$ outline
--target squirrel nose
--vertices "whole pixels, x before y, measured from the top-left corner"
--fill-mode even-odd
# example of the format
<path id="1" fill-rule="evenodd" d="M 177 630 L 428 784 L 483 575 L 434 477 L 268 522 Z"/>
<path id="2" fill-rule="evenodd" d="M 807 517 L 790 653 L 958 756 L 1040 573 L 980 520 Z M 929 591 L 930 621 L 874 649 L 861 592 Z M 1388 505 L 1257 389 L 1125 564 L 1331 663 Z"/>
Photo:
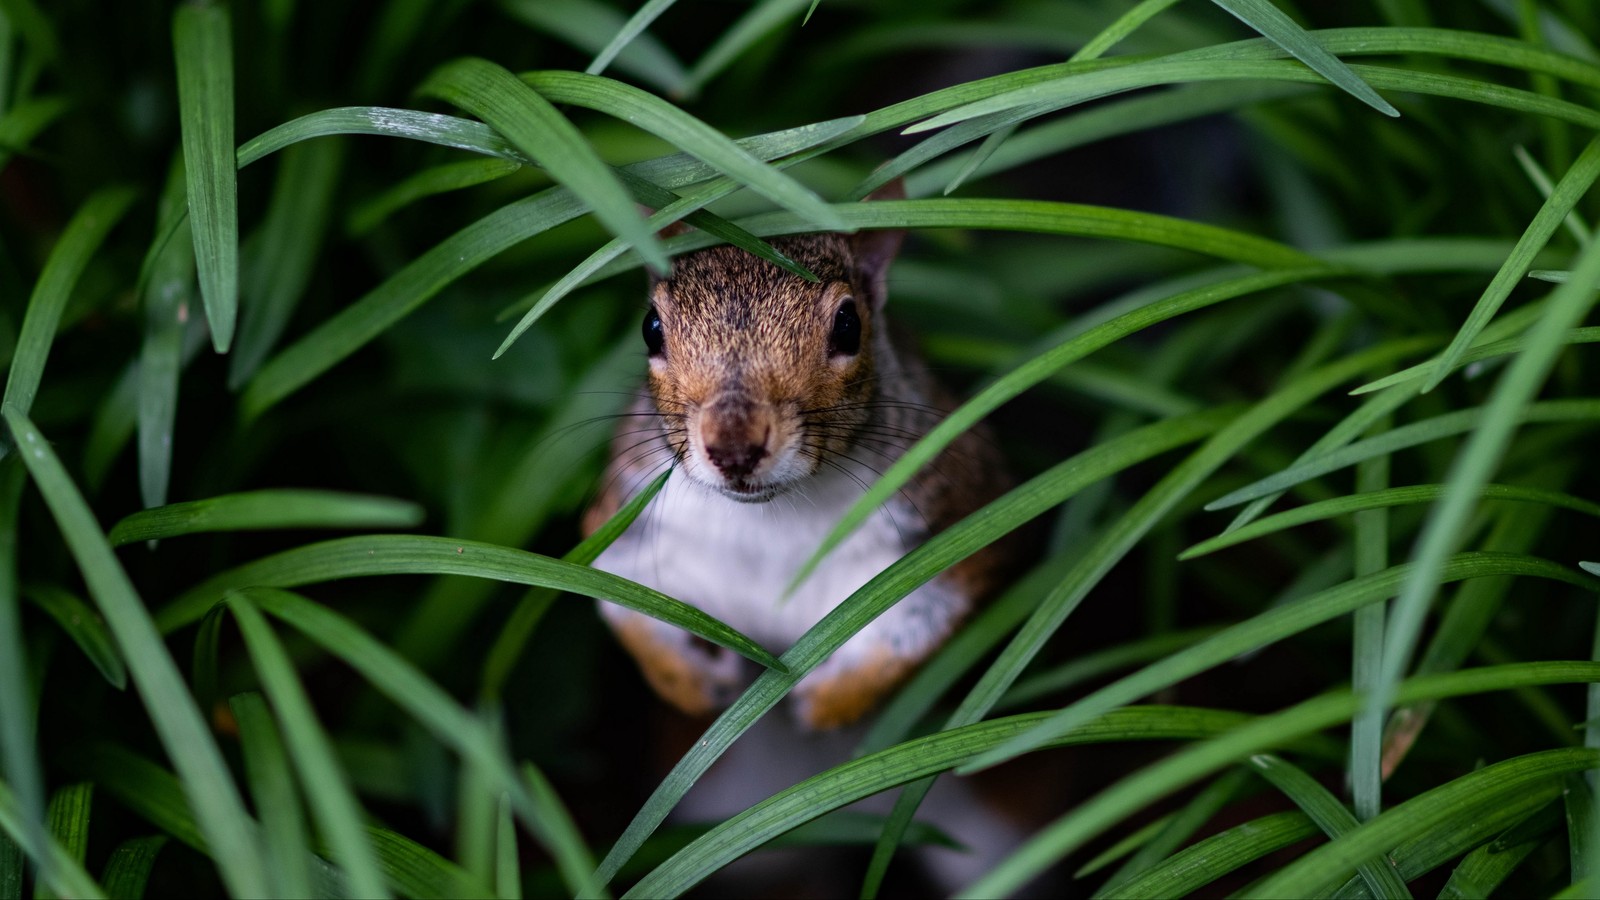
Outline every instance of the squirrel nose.
<path id="1" fill-rule="evenodd" d="M 769 454 L 768 443 L 771 433 L 771 420 L 750 400 L 741 397 L 720 399 L 702 409 L 700 428 L 703 449 L 710 461 L 725 478 L 736 480 L 748 478 Z"/>

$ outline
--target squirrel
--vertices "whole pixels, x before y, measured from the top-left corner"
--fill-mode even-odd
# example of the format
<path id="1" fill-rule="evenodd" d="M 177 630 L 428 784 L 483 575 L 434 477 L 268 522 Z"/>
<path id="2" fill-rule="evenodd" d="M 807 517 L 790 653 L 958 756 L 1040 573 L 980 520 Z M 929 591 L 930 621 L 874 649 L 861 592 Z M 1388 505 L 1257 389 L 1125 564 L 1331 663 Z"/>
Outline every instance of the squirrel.
<path id="1" fill-rule="evenodd" d="M 593 565 L 684 600 L 780 653 L 860 586 L 925 540 L 1001 494 L 1011 483 L 994 443 L 978 428 L 961 435 L 830 555 L 786 598 L 790 583 L 822 539 L 876 478 L 954 406 L 907 341 L 892 333 L 885 317 L 887 272 L 905 233 L 883 230 L 796 236 L 774 240 L 774 247 L 821 278 L 816 284 L 732 245 L 714 247 L 678 258 L 669 277 L 652 279 L 641 335 L 648 354 L 648 389 L 619 421 L 602 491 L 584 515 L 584 531 L 591 534 L 668 463 L 677 469 L 650 506 Z M 796 717 L 807 730 L 830 730 L 855 722 L 908 677 L 1001 582 L 1011 556 L 1004 541 L 989 546 L 915 590 L 863 629 L 799 683 L 790 696 Z M 749 678 L 743 658 L 651 617 L 603 602 L 601 612 L 657 694 L 690 716 L 711 715 L 735 699 Z M 868 200 L 905 196 L 897 181 Z"/>

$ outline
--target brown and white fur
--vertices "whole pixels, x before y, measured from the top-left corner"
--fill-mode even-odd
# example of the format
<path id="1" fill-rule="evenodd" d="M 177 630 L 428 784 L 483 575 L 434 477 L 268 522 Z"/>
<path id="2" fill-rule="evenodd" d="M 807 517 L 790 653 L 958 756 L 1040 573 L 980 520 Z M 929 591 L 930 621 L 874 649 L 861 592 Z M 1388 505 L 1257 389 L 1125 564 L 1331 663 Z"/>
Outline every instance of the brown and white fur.
<path id="1" fill-rule="evenodd" d="M 814 284 L 732 246 L 712 248 L 679 259 L 670 277 L 653 281 L 645 327 L 649 358 L 648 392 L 622 420 L 603 492 L 585 516 L 586 531 L 594 530 L 670 461 L 678 469 L 644 514 L 594 564 L 696 606 L 780 653 L 856 589 L 923 541 L 998 495 L 1008 483 L 992 446 L 974 432 L 960 438 L 840 546 L 786 599 L 785 592 L 801 565 L 873 480 L 941 418 L 949 403 L 917 356 L 891 337 L 885 318 L 885 273 L 903 235 L 881 231 L 790 237 L 773 245 L 820 277 Z M 838 727 L 858 719 L 932 653 L 995 584 L 1003 553 L 997 548 L 983 551 L 913 592 L 862 630 L 799 684 L 792 694 L 799 721 L 816 730 Z M 742 658 L 643 614 L 602 602 L 601 611 L 659 695 L 692 716 L 715 712 L 735 698 L 749 679 Z"/>

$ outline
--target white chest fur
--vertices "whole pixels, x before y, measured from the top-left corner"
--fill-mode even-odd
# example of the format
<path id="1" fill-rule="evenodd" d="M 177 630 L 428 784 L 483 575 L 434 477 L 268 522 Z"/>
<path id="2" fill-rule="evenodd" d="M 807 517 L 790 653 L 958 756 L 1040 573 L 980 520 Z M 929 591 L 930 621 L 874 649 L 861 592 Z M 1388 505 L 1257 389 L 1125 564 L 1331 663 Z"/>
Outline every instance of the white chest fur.
<path id="1" fill-rule="evenodd" d="M 803 490 L 789 492 L 764 503 L 742 503 L 725 497 L 677 473 L 635 524 L 595 562 L 595 566 L 649 586 L 702 609 L 776 651 L 783 650 L 859 587 L 903 555 L 922 530 L 912 511 L 900 502 L 882 507 L 830 555 L 790 597 L 783 597 L 790 583 L 826 535 L 864 491 L 860 484 L 842 472 L 826 471 L 807 481 Z"/>

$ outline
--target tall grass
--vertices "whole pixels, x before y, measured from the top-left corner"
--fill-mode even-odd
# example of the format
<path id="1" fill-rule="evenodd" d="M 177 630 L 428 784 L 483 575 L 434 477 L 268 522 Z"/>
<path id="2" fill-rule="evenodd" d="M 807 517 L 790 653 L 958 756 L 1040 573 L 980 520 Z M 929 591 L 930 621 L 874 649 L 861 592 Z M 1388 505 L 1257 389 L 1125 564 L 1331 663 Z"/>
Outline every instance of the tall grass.
<path id="1" fill-rule="evenodd" d="M 343 4 L 0 3 L 0 413 L 0 898 L 191 893 L 344 896 L 678 895 L 770 844 L 851 846 L 842 877 L 865 897 L 927 890 L 899 849 L 941 837 L 912 821 L 930 784 L 1034 756 L 1073 776 L 1033 788 L 1043 810 L 1026 842 L 962 892 L 1009 895 L 1043 874 L 1069 894 L 1594 895 L 1600 855 L 1591 771 L 1600 765 L 1600 486 L 1593 465 L 1600 396 L 1593 351 L 1600 249 L 1591 227 L 1600 167 L 1600 11 L 1583 0 L 1142 2 L 414 0 Z M 819 230 L 888 228 L 915 235 L 892 274 L 893 310 L 965 402 L 883 475 L 814 555 L 817 561 L 949 442 L 989 417 L 1021 486 L 895 563 L 789 648 L 764 648 L 693 607 L 586 566 L 645 506 L 647 495 L 582 544 L 574 520 L 597 482 L 610 426 L 643 369 L 635 328 L 645 270 L 712 243 L 733 243 L 811 277 L 766 239 Z M 923 582 L 1034 519 L 1048 548 L 868 724 L 857 757 L 720 822 L 662 827 L 719 756 L 852 634 Z M 670 621 L 762 664 L 751 688 L 682 748 L 583 598 L 597 595 Z M 899 791 L 890 815 L 834 814 L 864 796 Z M 853 203 L 899 176 L 909 200 Z"/>

